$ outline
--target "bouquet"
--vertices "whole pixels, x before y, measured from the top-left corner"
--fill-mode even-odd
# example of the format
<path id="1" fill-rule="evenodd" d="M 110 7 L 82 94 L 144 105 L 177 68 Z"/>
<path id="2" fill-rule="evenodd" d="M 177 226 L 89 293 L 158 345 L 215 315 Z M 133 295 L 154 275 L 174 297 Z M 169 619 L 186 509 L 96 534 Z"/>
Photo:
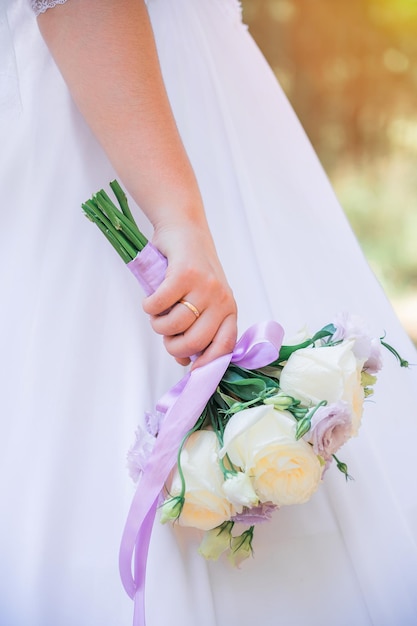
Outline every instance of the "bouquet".
<path id="1" fill-rule="evenodd" d="M 257 524 L 268 520 L 278 507 L 306 503 L 319 487 L 326 472 L 332 464 L 349 480 L 348 467 L 338 456 L 340 448 L 359 431 L 365 399 L 372 395 L 377 373 L 382 365 L 382 346 L 392 352 L 403 366 L 409 366 L 384 339 L 373 337 L 359 318 L 349 314 L 341 314 L 315 333 L 304 332 L 297 340 L 283 344 L 284 330 L 274 321 L 257 324 L 244 333 L 232 353 L 190 372 L 161 399 L 153 412 L 146 415 L 147 429 L 138 428 L 135 442 L 128 454 L 128 464 L 131 476 L 138 484 L 123 534 L 120 553 L 120 572 L 125 589 L 138 604 L 136 624 L 144 623 L 144 591 L 147 551 L 156 509 L 160 507 L 162 523 L 171 522 L 205 531 L 199 550 L 207 559 L 218 559 L 224 552 L 236 567 L 252 553 L 254 531 Z M 137 228 L 123 191 L 115 180 L 111 185 L 119 204 L 120 210 L 103 190 L 83 205 L 84 212 L 103 232 L 148 294 L 152 293 L 164 279 L 167 261 Z"/>

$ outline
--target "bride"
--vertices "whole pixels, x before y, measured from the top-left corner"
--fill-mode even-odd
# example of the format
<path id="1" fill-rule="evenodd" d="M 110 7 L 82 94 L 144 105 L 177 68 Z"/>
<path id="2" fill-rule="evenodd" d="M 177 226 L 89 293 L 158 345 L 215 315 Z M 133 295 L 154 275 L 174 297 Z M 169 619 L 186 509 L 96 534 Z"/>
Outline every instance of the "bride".
<path id="1" fill-rule="evenodd" d="M 417 356 L 363 256 L 300 124 L 242 21 L 237 0 L 133 0 L 9 0 L 0 8 L 2 44 L 0 187 L 2 201 L 1 256 L 1 393 L 0 474 L 2 513 L 0 520 L 1 564 L 0 616 L 6 626 L 121 626 L 132 623 L 132 606 L 118 579 L 117 552 L 132 493 L 124 462 L 137 422 L 182 374 L 191 354 L 200 353 L 194 368 L 231 351 L 239 334 L 255 321 L 277 319 L 291 336 L 307 323 L 313 330 L 328 324 L 340 310 L 360 314 L 379 336 L 383 334 L 413 363 Z M 417 501 L 414 476 L 414 442 L 417 438 L 417 402 L 415 370 L 402 371 L 388 353 L 373 402 L 367 405 L 360 434 L 342 450 L 354 480 L 348 483 L 331 467 L 321 488 L 307 504 L 280 509 L 255 535 L 254 556 L 236 571 L 225 562 L 208 563 L 197 554 L 200 532 L 155 524 L 148 561 L 146 612 L 148 626 L 174 623 L 183 626 L 332 625 L 412 626 L 417 620 Z M 103 237 L 83 217 L 80 204 L 117 175 L 128 190 L 139 226 L 168 258 L 167 277 L 155 294 L 140 302 L 141 292 Z"/>

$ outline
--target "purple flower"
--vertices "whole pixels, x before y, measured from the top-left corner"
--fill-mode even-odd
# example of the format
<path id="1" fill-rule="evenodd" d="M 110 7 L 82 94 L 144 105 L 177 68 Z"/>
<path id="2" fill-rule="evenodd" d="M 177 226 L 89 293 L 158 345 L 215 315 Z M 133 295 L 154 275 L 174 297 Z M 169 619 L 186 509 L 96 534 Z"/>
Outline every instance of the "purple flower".
<path id="1" fill-rule="evenodd" d="M 340 400 L 339 402 L 320 407 L 313 415 L 311 423 L 311 428 L 306 437 L 310 443 L 312 443 L 314 452 L 326 461 L 331 460 L 333 454 L 351 437 L 352 431 L 352 415 L 348 404 Z"/>
<path id="2" fill-rule="evenodd" d="M 273 512 L 275 510 L 279 507 L 271 503 L 263 503 L 258 506 L 250 508 L 244 507 L 242 512 L 236 515 L 231 518 L 233 522 L 247 524 L 251 525 L 265 522 L 270 520 Z"/>
<path id="3" fill-rule="evenodd" d="M 129 474 L 133 481 L 137 482 L 146 465 L 151 454 L 156 440 L 156 438 L 140 427 L 138 427 L 135 434 L 136 438 L 134 443 L 129 450 L 127 454 L 127 466 Z"/>
<path id="4" fill-rule="evenodd" d="M 336 327 L 336 331 L 332 337 L 332 341 L 350 340 L 354 339 L 353 352 L 357 359 L 364 362 L 363 368 L 371 374 L 377 373 L 382 368 L 382 353 L 380 341 L 371 335 L 370 331 L 363 320 L 358 316 L 346 312 L 338 314 L 332 324 Z"/>
<path id="5" fill-rule="evenodd" d="M 364 364 L 363 369 L 367 371 L 369 374 L 374 375 L 380 371 L 383 365 L 382 352 L 380 340 L 374 337 L 371 342 L 371 348 L 370 353 L 367 359 Z"/>
<path id="6" fill-rule="evenodd" d="M 154 437 L 158 434 L 164 415 L 163 413 L 157 411 L 155 412 L 145 412 L 145 424 L 147 432 Z"/>

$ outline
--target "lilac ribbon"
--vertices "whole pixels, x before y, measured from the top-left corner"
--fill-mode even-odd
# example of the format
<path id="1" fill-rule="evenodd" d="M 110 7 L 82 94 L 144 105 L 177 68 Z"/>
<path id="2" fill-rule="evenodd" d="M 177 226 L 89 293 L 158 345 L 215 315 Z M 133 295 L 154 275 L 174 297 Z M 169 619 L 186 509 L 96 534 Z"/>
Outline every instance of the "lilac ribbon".
<path id="1" fill-rule="evenodd" d="M 148 242 L 141 252 L 131 261 L 127 265 L 127 266 L 141 285 L 147 296 L 151 295 L 159 286 L 164 279 L 167 267 L 167 259 L 152 243 Z"/>
<path id="2" fill-rule="evenodd" d="M 201 367 L 188 372 L 158 403 L 157 409 L 165 414 L 154 448 L 141 477 L 128 514 L 121 542 L 119 558 L 120 575 L 126 592 L 135 601 L 134 626 L 145 626 L 145 612 L 144 601 L 147 554 L 159 496 L 170 472 L 176 463 L 178 450 L 185 435 L 195 424 L 211 396 L 215 391 L 224 373 L 231 362 L 247 369 L 256 369 L 268 365 L 278 357 L 284 331 L 278 323 L 270 321 L 254 325 L 248 329 L 237 343 L 232 354 L 225 355 Z M 166 259 L 149 243 L 128 266 L 148 294 L 152 293 L 162 281 L 167 267 Z M 132 574 L 132 560 L 134 560 L 134 574 Z"/>

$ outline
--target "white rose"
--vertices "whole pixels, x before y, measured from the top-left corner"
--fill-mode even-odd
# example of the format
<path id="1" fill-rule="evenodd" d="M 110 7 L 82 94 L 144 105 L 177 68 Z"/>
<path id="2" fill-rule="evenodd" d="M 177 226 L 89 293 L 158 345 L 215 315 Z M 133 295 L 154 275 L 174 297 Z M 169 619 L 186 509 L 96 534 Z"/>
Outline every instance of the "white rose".
<path id="1" fill-rule="evenodd" d="M 306 348 L 298 350 L 291 355 L 281 373 L 280 380 L 280 387 L 281 391 L 301 401 L 301 404 L 308 407 L 319 403 L 325 400 L 329 403 L 346 402 L 352 411 L 352 435 L 356 435 L 359 428 L 363 410 L 364 391 L 361 385 L 361 373 L 363 362 L 358 362 L 352 351 L 353 341 L 347 341 L 335 346 L 326 346 L 314 348 Z"/>
<path id="2" fill-rule="evenodd" d="M 270 502 L 279 506 L 306 502 L 317 489 L 321 479 L 322 470 L 319 460 L 308 443 L 301 439 L 297 441 L 295 437 L 296 421 L 289 412 L 276 410 L 271 406 L 264 405 L 237 412 L 229 421 L 224 431 L 224 445 L 220 452 L 221 457 L 227 454 L 232 463 L 251 477 L 254 488 L 261 502 Z"/>
<path id="3" fill-rule="evenodd" d="M 182 510 L 178 520 L 179 524 L 183 526 L 190 526 L 204 530 L 208 530 L 217 527 L 230 518 L 234 511 L 224 495 L 223 488 L 224 477 L 219 464 L 219 447 L 217 438 L 214 432 L 203 430 L 194 433 L 189 437 L 181 453 L 180 462 L 186 485 Z M 170 498 L 181 495 L 182 486 L 177 466 L 173 472 L 167 487 Z"/>

